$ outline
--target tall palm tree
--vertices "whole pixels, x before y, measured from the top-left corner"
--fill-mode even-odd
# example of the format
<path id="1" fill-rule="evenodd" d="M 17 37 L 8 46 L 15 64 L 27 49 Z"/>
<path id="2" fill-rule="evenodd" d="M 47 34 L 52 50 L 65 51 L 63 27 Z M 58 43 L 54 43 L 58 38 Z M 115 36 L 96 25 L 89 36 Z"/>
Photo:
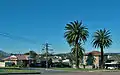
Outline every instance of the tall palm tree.
<path id="1" fill-rule="evenodd" d="M 111 35 L 109 34 L 111 34 L 109 30 L 103 29 L 104 30 L 101 29 L 99 30 L 98 30 L 95 32 L 93 37 L 94 37 L 92 42 L 94 47 L 96 48 L 100 48 L 101 50 L 101 68 L 104 68 L 104 53 L 103 49 L 106 48 L 110 47 L 110 46 L 112 43 Z"/>
<path id="2" fill-rule="evenodd" d="M 74 46 L 76 49 L 76 68 L 79 68 L 78 53 L 78 44 L 84 42 L 84 44 L 87 39 L 88 35 L 88 28 L 87 28 L 82 24 L 82 20 L 81 22 L 75 21 L 73 22 L 68 23 L 70 24 L 66 24 L 65 28 L 66 32 L 65 32 L 64 36 L 69 44 L 70 46 Z"/>

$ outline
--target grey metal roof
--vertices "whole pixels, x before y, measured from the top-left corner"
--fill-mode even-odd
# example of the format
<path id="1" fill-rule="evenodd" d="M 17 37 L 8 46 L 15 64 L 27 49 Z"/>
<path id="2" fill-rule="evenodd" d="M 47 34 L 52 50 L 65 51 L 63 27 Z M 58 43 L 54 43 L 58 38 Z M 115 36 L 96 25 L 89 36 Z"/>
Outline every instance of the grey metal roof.
<path id="1" fill-rule="evenodd" d="M 115 55 L 111 56 L 108 60 L 114 60 L 120 62 L 120 55 Z"/>

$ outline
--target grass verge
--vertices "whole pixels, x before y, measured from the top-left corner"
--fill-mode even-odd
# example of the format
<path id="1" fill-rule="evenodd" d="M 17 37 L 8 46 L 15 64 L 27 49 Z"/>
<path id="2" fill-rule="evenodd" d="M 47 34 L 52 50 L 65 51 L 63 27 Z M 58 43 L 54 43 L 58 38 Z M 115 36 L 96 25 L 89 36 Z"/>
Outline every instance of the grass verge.
<path id="1" fill-rule="evenodd" d="M 78 71 L 82 72 L 80 71 L 87 72 L 120 72 L 120 70 L 112 70 L 100 69 L 84 69 L 78 68 L 80 69 L 68 68 L 53 68 L 53 70 L 58 70 L 70 72 L 80 72 Z"/>
<path id="2" fill-rule="evenodd" d="M 0 69 L 0 74 L 5 73 L 37 73 L 39 71 L 33 70 L 21 70 L 15 69 L 17 70 L 13 69 Z"/>
<path id="3" fill-rule="evenodd" d="M 97 70 L 95 69 L 84 69 L 78 68 L 80 69 L 68 68 L 54 68 L 54 70 L 58 70 L 69 71 L 88 71 Z"/>

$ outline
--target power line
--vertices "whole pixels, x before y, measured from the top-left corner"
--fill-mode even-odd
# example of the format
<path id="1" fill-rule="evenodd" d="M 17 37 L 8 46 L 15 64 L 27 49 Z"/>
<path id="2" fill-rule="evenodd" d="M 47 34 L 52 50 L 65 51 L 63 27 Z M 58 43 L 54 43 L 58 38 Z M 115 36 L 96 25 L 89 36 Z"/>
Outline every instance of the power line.
<path id="1" fill-rule="evenodd" d="M 27 42 L 34 44 L 38 43 L 37 42 L 23 37 L 19 36 L 15 36 L 10 34 L 11 33 L 6 33 L 0 32 L 0 35 L 4 37 L 7 37 L 13 40 L 17 40 Z"/>

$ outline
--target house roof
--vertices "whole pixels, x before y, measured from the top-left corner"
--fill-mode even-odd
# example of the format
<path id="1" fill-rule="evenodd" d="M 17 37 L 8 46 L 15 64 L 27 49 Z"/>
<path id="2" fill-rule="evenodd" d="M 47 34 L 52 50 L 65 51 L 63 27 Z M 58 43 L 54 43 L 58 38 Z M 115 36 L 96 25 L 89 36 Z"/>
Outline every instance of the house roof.
<path id="1" fill-rule="evenodd" d="M 115 55 L 111 56 L 108 60 L 114 60 L 120 62 L 120 55 Z"/>
<path id="2" fill-rule="evenodd" d="M 17 57 L 13 55 L 8 57 L 7 57 L 2 60 L 17 60 Z"/>
<path id="3" fill-rule="evenodd" d="M 105 53 L 105 55 L 120 55 L 120 53 Z"/>
<path id="4" fill-rule="evenodd" d="M 18 55 L 16 56 L 18 60 L 28 60 L 28 55 Z"/>
<path id="5" fill-rule="evenodd" d="M 91 54 L 97 56 L 97 55 L 101 55 L 101 52 L 97 51 L 94 51 L 84 54 L 87 55 Z"/>
<path id="6" fill-rule="evenodd" d="M 17 56 L 13 55 L 11 56 L 10 56 L 6 58 L 2 59 L 5 60 L 28 60 L 28 55 L 15 55 Z"/>

